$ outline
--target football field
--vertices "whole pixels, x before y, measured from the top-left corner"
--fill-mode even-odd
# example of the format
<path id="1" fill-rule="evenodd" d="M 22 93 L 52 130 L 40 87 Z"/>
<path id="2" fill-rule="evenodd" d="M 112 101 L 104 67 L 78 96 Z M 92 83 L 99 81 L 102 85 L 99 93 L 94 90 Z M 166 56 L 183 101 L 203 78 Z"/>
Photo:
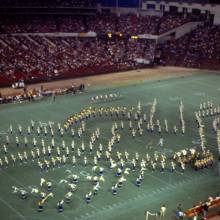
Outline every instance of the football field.
<path id="1" fill-rule="evenodd" d="M 0 169 L 0 220 L 116 220 L 145 220 L 145 210 L 154 213 L 158 212 L 163 204 L 168 208 L 164 220 L 170 220 L 175 219 L 176 206 L 181 202 L 184 211 L 200 201 L 206 200 L 210 195 L 215 196 L 220 191 L 219 184 L 220 179 L 217 169 L 218 150 L 216 138 L 216 134 L 212 129 L 213 120 L 220 115 L 209 116 L 204 118 L 206 147 L 214 154 L 215 160 L 212 168 L 195 171 L 190 165 L 186 165 L 184 174 L 178 165 L 175 172 L 170 172 L 170 163 L 166 163 L 164 173 L 158 168 L 154 171 L 147 167 L 140 188 L 134 184 L 139 174 L 139 170 L 130 170 L 122 187 L 118 189 L 117 195 L 112 195 L 111 187 L 117 182 L 116 168 L 109 169 L 109 162 L 103 158 L 97 163 L 104 168 L 104 181 L 100 182 L 100 188 L 97 195 L 92 196 L 90 204 L 85 203 L 85 196 L 94 187 L 86 176 L 94 176 L 93 166 L 93 158 L 100 143 L 103 145 L 103 155 L 104 155 L 111 137 L 111 127 L 116 122 L 120 128 L 120 122 L 124 121 L 124 129 L 119 131 L 121 138 L 120 142 L 114 145 L 112 156 L 116 158 L 116 152 L 128 152 L 131 158 L 138 152 L 141 160 L 147 153 L 153 157 L 154 153 L 164 154 L 168 158 L 176 152 L 187 148 L 195 148 L 200 150 L 200 140 L 194 112 L 199 110 L 200 104 L 208 101 L 213 102 L 214 107 L 220 106 L 220 75 L 209 72 L 192 76 L 173 78 L 163 80 L 145 81 L 133 84 L 125 84 L 110 86 L 98 86 L 90 87 L 83 93 L 75 95 L 69 95 L 57 96 L 55 102 L 50 98 L 38 101 L 3 105 L 0 106 L 0 157 L 3 161 L 8 156 L 9 165 Z M 129 129 L 129 123 L 126 117 L 107 116 L 92 118 L 85 121 L 85 132 L 80 139 L 77 135 L 78 124 L 71 127 L 76 131 L 73 138 L 69 129 L 62 138 L 57 130 L 57 123 L 63 124 L 69 116 L 91 106 L 96 108 L 105 107 L 137 107 L 141 102 L 141 112 L 146 114 L 148 122 L 153 100 L 157 100 L 154 122 L 160 120 L 162 130 L 160 135 L 156 128 L 153 133 L 147 131 L 147 123 L 143 121 L 143 135 L 133 138 Z M 47 171 L 41 171 L 35 158 L 32 162 L 30 150 L 35 150 L 32 143 L 33 137 L 37 139 L 37 147 L 41 150 L 41 143 L 43 138 L 46 147 L 51 144 L 51 137 L 48 124 L 53 126 L 56 146 L 60 146 L 61 154 L 65 154 L 61 147 L 63 139 L 70 150 L 70 155 L 66 164 Z M 58 213 L 56 207 L 58 201 L 62 200 L 67 192 L 67 184 L 60 180 L 66 180 L 69 173 L 79 175 L 77 190 L 73 193 L 70 204 L 65 204 L 63 213 Z M 48 198 L 44 204 L 44 211 L 39 213 L 37 204 L 39 200 L 38 196 L 30 193 L 32 187 L 37 187 L 41 191 L 47 192 L 46 188 L 40 185 L 41 178 L 52 182 L 53 196 Z M 111 100 L 106 102 L 91 103 L 91 97 L 118 92 L 121 96 L 120 99 Z M 20 163 L 18 158 L 13 166 L 10 155 L 26 151 L 29 161 Z M 92 153 L 89 152 L 89 139 L 98 127 L 100 131 L 100 137 L 96 142 Z M 186 126 L 185 135 L 181 133 L 179 107 L 181 99 L 184 106 L 183 115 Z M 77 161 L 76 165 L 72 166 L 72 156 L 76 155 L 77 149 L 81 147 L 83 141 L 85 145 L 85 151 Z M 13 193 L 12 186 L 24 189 L 28 192 L 27 199 L 21 199 L 18 194 Z M 43 131 L 38 137 L 36 128 L 40 123 L 49 129 L 46 137 Z M 27 129 L 32 119 L 35 123 L 35 127 L 28 136 Z M 6 140 L 7 135 L 10 141 L 5 154 L 3 147 Z M 167 134 L 164 129 L 164 122 L 166 118 L 170 130 Z M 159 147 L 158 143 L 161 135 L 164 139 L 163 147 Z M 71 151 L 71 141 L 75 140 L 75 152 Z M 49 160 L 48 156 L 41 153 L 40 160 Z M 16 147 L 15 136 L 19 137 L 20 145 Z M 87 166 L 83 165 L 85 155 L 88 160 Z M 18 131 L 18 125 L 22 125 L 22 135 Z M 175 125 L 178 129 L 177 134 L 172 133 Z M 24 136 L 28 141 L 27 147 L 24 146 Z M 13 133 L 8 132 L 11 124 L 13 128 Z M 55 149 L 52 149 L 52 156 L 56 156 Z M 125 165 L 130 166 L 129 160 Z M 155 217 L 149 217 L 150 220 Z"/>

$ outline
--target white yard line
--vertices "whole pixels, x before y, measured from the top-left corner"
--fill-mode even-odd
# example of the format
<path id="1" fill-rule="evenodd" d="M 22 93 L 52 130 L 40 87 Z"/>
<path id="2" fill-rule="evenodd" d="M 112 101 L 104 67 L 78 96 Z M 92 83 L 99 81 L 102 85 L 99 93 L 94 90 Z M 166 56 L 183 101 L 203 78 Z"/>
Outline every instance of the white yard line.
<path id="1" fill-rule="evenodd" d="M 27 220 L 29 220 L 23 215 L 15 208 L 2 198 L 0 196 L 0 202 L 1 202 L 15 213 L 16 215 L 22 219 Z"/>
<path id="2" fill-rule="evenodd" d="M 126 206 L 131 204 L 133 207 L 128 209 L 135 209 L 139 206 L 137 205 L 136 205 L 138 200 L 142 200 L 146 201 L 143 203 L 146 205 L 152 202 L 152 200 L 146 198 L 153 197 L 155 200 L 162 199 L 158 196 L 155 195 L 160 194 L 162 193 L 160 192 L 168 191 L 168 190 L 173 192 L 175 188 L 179 188 L 181 186 L 192 183 L 193 181 L 197 181 L 201 178 L 203 178 L 208 174 L 203 174 L 187 180 L 180 181 L 173 184 L 168 184 L 166 183 L 168 182 L 162 181 L 162 182 L 167 184 L 167 185 L 166 187 L 163 187 L 156 189 L 150 193 L 143 193 L 127 200 L 123 202 L 115 203 L 111 205 L 105 206 L 99 209 L 100 210 L 94 213 L 94 212 L 85 213 L 87 214 L 86 216 L 80 215 L 79 217 L 75 217 L 75 220 L 82 220 L 89 219 L 89 217 L 93 217 L 94 218 L 99 215 L 99 216 L 102 215 L 107 212 L 112 212 L 112 210 L 119 209 L 121 209 Z"/>
<path id="3" fill-rule="evenodd" d="M 180 182 L 177 182 L 173 184 L 170 184 L 155 176 L 148 173 L 146 175 L 150 176 L 155 179 L 166 185 L 165 187 L 160 188 L 156 189 L 151 193 L 146 194 L 148 193 L 138 195 L 135 197 L 125 201 L 126 202 L 121 202 L 103 207 L 98 209 L 94 206 L 90 204 L 88 205 L 91 207 L 96 210 L 79 216 L 81 217 L 75 217 L 75 219 L 87 219 L 90 217 L 94 217 L 103 213 L 107 211 L 111 211 L 113 209 L 117 209 L 127 205 L 127 204 L 135 202 L 138 200 L 151 196 L 154 194 L 161 193 L 162 191 L 169 190 L 179 187 L 180 185 L 184 185 L 188 183 L 190 183 L 195 180 L 203 177 L 207 175 L 206 173 L 202 175 L 194 177 L 193 178 L 188 175 L 184 173 L 183 175 L 189 178 L 188 180 L 184 180 Z M 21 214 L 21 213 L 8 203 L 0 197 L 0 201 L 14 212 L 21 218 L 27 220 L 27 218 Z M 149 89 L 157 88 L 169 86 L 173 83 L 171 81 L 170 83 L 148 87 L 146 88 Z M 12 176 L 10 174 L 6 173 L 13 181 L 23 186 L 23 185 Z M 187 80 L 175 82 L 175 84 L 186 83 L 190 81 L 190 82 L 194 79 L 189 79 L 191 80 Z M 62 217 L 67 220 L 70 220 L 70 218 L 66 216 L 62 213 Z M 36 118 L 39 119 L 39 118 L 32 114 L 28 113 L 32 118 Z M 57 107 L 61 109 L 67 110 L 67 108 L 61 106 Z M 59 185 L 56 180 L 50 177 L 51 179 Z M 43 109 L 48 112 L 50 115 L 50 111 L 45 108 Z M 214 136 L 212 135 L 208 135 L 206 136 L 214 138 Z M 190 130 L 196 130 L 196 129 L 189 127 Z M 81 200 L 84 200 L 78 196 L 74 195 Z M 145 141 L 140 140 L 137 141 L 145 143 L 143 142 Z M 204 77 L 200 77 L 200 79 L 206 78 Z M 54 112 L 52 112 L 58 115 L 60 114 Z M 194 80 L 198 81 L 198 78 Z"/>
<path id="4" fill-rule="evenodd" d="M 27 187 L 19 181 L 16 179 L 11 175 L 4 171 L 1 172 L 3 172 L 13 181 L 24 188 L 28 189 L 27 188 L 29 187 Z M 67 220 L 72 220 L 66 216 L 62 213 L 63 218 Z M 21 215 L 25 218 L 22 218 L 28 220 L 25 216 Z M 0 199 L 2 202 L 1 198 Z M 12 205 L 11 207 L 13 208 Z"/>

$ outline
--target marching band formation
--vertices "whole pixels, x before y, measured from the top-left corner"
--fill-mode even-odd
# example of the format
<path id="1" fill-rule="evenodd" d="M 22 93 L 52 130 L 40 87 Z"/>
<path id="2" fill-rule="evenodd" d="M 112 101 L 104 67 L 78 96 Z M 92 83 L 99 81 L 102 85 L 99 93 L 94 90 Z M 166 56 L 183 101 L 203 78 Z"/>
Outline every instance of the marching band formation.
<path id="1" fill-rule="evenodd" d="M 92 103 L 96 103 L 107 102 L 111 102 L 122 98 L 122 95 L 121 94 L 117 92 L 118 93 L 107 93 L 103 95 L 101 94 L 102 95 L 97 95 L 91 98 Z"/>
<path id="2" fill-rule="evenodd" d="M 129 149 L 120 148 L 121 141 L 126 132 L 133 140 L 148 133 L 157 133 L 161 136 L 158 145 L 162 150 L 164 146 L 164 138 L 165 134 L 177 135 L 179 134 L 184 135 L 187 129 L 184 117 L 184 106 L 181 100 L 179 107 L 179 123 L 173 127 L 169 126 L 167 118 L 162 121 L 156 118 L 157 101 L 155 98 L 150 109 L 149 119 L 142 108 L 141 102 L 135 107 L 94 107 L 89 107 L 69 117 L 64 124 L 58 123 L 57 126 L 52 122 L 44 123 L 31 120 L 30 124 L 25 127 L 18 125 L 17 128 L 11 125 L 10 126 L 0 151 L 0 168 L 5 169 L 11 166 L 18 166 L 33 163 L 39 167 L 40 172 L 47 172 L 62 167 L 84 167 L 91 168 L 91 172 L 84 178 L 91 183 L 91 187 L 85 195 L 84 199 L 86 203 L 90 203 L 103 187 L 106 180 L 105 175 L 107 170 L 113 172 L 115 180 L 110 189 L 112 195 L 117 195 L 131 173 L 136 176 L 133 181 L 135 187 L 140 187 L 144 180 L 146 172 L 180 172 L 184 173 L 186 168 L 193 168 L 196 170 L 212 167 L 214 161 L 213 154 L 208 150 L 205 135 L 205 131 L 204 118 L 218 116 L 220 113 L 220 107 L 215 107 L 211 101 L 200 104 L 199 110 L 195 114 L 196 122 L 198 127 L 199 139 L 199 146 L 194 146 L 179 150 L 171 155 L 167 155 L 162 151 L 155 150 L 152 154 L 146 150 L 145 154 L 138 152 L 137 146 L 134 153 L 130 153 Z M 18 194 L 21 199 L 25 199 L 30 196 L 38 199 L 38 211 L 43 212 L 45 202 L 56 194 L 51 180 L 41 178 L 39 187 L 20 188 L 15 186 L 12 187 L 13 193 Z M 66 170 L 64 179 L 62 179 L 57 183 L 66 187 L 66 193 L 61 200 L 57 201 L 57 208 L 58 212 L 63 212 L 65 204 L 69 204 L 75 192 L 80 186 L 80 180 L 82 177 L 70 170 Z M 108 118 L 113 122 L 110 130 L 111 134 L 107 140 L 102 138 L 102 130 L 98 127 L 92 132 L 87 130 L 86 123 L 89 120 L 97 120 L 100 118 Z M 220 140 L 219 117 L 216 117 L 213 121 L 213 130 L 217 136 L 217 145 L 220 153 Z M 86 143 L 84 136 L 90 140 Z"/>

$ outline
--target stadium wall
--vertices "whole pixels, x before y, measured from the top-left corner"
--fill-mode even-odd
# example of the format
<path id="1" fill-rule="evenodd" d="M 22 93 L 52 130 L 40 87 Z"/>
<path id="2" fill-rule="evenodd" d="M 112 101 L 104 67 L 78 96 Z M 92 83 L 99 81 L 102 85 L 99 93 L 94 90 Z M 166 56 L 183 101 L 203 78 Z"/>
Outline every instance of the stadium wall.
<path id="1" fill-rule="evenodd" d="M 220 25 L 220 5 L 208 4 L 189 3 L 177 2 L 155 1 L 151 0 L 147 1 L 131 0 L 127 1 L 121 0 L 100 0 L 100 5 L 102 9 L 106 8 L 110 9 L 112 13 L 117 13 L 118 15 L 122 14 L 133 13 L 137 14 L 139 13 L 143 15 L 162 16 L 164 12 L 169 12 L 173 6 L 177 8 L 177 12 L 182 13 L 191 13 L 195 10 L 199 10 L 201 14 L 206 14 L 208 19 L 208 17 L 213 14 L 214 18 L 214 24 Z"/>
<path id="2" fill-rule="evenodd" d="M 121 0 L 100 0 L 99 2 L 102 6 L 107 7 L 119 7 L 134 8 L 138 8 L 139 6 L 139 2 L 140 4 L 139 0 L 127 0 L 129 1 Z"/>
<path id="3" fill-rule="evenodd" d="M 130 13 L 134 14 L 138 14 L 138 11 L 140 11 L 136 8 L 125 8 L 117 7 L 119 8 L 111 7 L 110 9 L 111 13 L 119 14 L 117 15 L 120 16 L 120 14 L 126 14 Z"/>
<path id="4" fill-rule="evenodd" d="M 219 13 L 215 15 L 214 20 L 214 24 L 219 25 L 220 25 L 220 11 Z"/>
<path id="5" fill-rule="evenodd" d="M 120 17 L 120 14 L 130 14 L 128 13 L 135 14 L 141 14 L 143 16 L 147 15 L 152 16 L 161 16 L 159 17 L 163 16 L 163 13 L 161 11 L 151 10 L 141 10 L 138 8 L 133 8 L 117 7 L 119 8 L 113 7 L 104 7 L 100 6 L 98 10 L 100 13 L 102 10 L 103 9 L 110 9 L 111 13 L 114 13 L 119 15 Z"/>
<path id="6" fill-rule="evenodd" d="M 189 22 L 181 26 L 171 30 L 165 33 L 158 36 L 157 37 L 157 41 L 158 43 L 162 43 L 165 42 L 171 38 L 171 36 L 175 35 L 175 39 L 177 39 L 190 32 L 195 29 L 198 25 L 202 24 L 202 22 Z"/>
<path id="7" fill-rule="evenodd" d="M 203 23 L 201 22 L 190 22 L 188 23 L 187 23 L 181 26 L 176 29 L 175 38 L 177 39 L 181 37 L 187 33 L 191 32 L 192 30 L 196 29 L 197 26 Z"/>
<path id="8" fill-rule="evenodd" d="M 195 10 L 199 10 L 201 14 L 206 14 L 208 18 L 210 14 L 211 15 L 214 15 L 214 24 L 220 24 L 220 5 L 210 4 L 186 3 L 181 2 L 177 2 L 153 1 L 143 1 L 142 4 L 141 9 L 145 11 L 151 11 L 153 10 L 162 12 L 169 12 L 171 9 L 171 7 L 175 7 L 177 8 L 177 12 L 191 13 Z"/>

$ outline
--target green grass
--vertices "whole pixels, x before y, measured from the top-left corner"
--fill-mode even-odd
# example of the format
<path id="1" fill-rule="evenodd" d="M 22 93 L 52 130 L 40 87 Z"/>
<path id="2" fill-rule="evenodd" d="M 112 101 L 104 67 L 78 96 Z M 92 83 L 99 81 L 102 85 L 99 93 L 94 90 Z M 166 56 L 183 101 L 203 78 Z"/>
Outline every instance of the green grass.
<path id="1" fill-rule="evenodd" d="M 167 171 L 162 173 L 158 170 L 154 172 L 146 171 L 145 178 L 139 189 L 133 184 L 139 172 L 132 172 L 127 177 L 127 183 L 119 190 L 117 195 L 113 196 L 109 190 L 116 181 L 115 173 L 108 169 L 106 162 L 100 162 L 105 168 L 105 180 L 97 196 L 92 198 L 92 202 L 88 205 L 83 200 L 85 194 L 91 190 L 92 186 L 80 172 L 84 171 L 91 174 L 91 165 L 84 167 L 81 163 L 73 168 L 70 163 L 63 167 L 47 172 L 40 172 L 36 162 L 30 162 L 25 164 L 0 170 L 0 206 L 1 220 L 33 219 L 50 220 L 110 220 L 145 219 L 144 211 L 148 210 L 152 212 L 158 211 L 163 203 L 167 206 L 167 214 L 165 220 L 175 219 L 174 211 L 180 202 L 185 210 L 201 200 L 205 200 L 210 194 L 215 196 L 219 189 L 219 180 L 216 163 L 212 169 L 195 172 L 192 168 L 188 167 L 183 175 L 179 172 L 171 173 Z M 50 98 L 30 103 L 0 105 L 0 142 L 2 147 L 5 140 L 5 135 L 11 123 L 15 129 L 19 123 L 25 128 L 31 120 L 45 122 L 52 121 L 56 124 L 64 121 L 70 114 L 75 113 L 91 105 L 90 98 L 95 95 L 118 91 L 123 95 L 122 99 L 112 102 L 98 104 L 94 106 L 137 106 L 138 101 L 142 102 L 143 110 L 149 115 L 149 111 L 154 98 L 157 98 L 156 118 L 162 122 L 166 118 L 170 128 L 179 124 L 179 100 L 182 99 L 184 106 L 184 117 L 186 121 L 186 135 L 163 134 L 165 141 L 164 151 L 168 154 L 177 150 L 194 146 L 191 142 L 199 139 L 198 132 L 193 113 L 198 110 L 200 102 L 213 101 L 215 105 L 220 105 L 220 78 L 216 75 L 208 73 L 182 78 L 174 78 L 161 81 L 145 81 L 139 84 L 107 87 L 92 87 L 84 93 L 74 96 L 70 95 L 60 96 L 54 103 Z M 157 132 L 150 134 L 145 131 L 143 136 L 133 140 L 128 132 L 128 123 L 125 121 L 125 128 L 122 133 L 121 142 L 115 145 L 117 150 L 122 151 L 126 150 L 132 154 L 139 152 L 141 156 L 148 152 L 152 155 L 154 151 L 159 151 L 157 145 L 159 138 Z M 37 213 L 37 198 L 30 194 L 26 200 L 22 200 L 12 193 L 12 185 L 28 189 L 29 186 L 38 186 L 42 177 L 53 182 L 54 189 L 54 197 L 47 200 L 43 213 Z M 65 204 L 63 213 L 57 214 L 56 204 L 67 192 L 66 186 L 59 184 L 60 179 L 66 178 L 66 168 L 81 176 L 78 189 L 74 194 L 70 204 Z M 88 149 L 89 136 L 99 126 L 101 133 L 101 137 L 99 141 L 103 144 L 104 150 L 110 137 L 111 125 L 118 119 L 109 117 L 95 120 L 86 121 L 86 135 L 82 137 Z M 217 152 L 216 136 L 211 129 L 211 124 L 215 116 L 205 119 L 207 145 L 217 158 Z M 14 136 L 9 135 L 11 142 L 8 148 L 9 153 L 18 151 L 15 145 Z M 68 133 L 64 137 L 66 144 L 70 144 L 72 136 Z M 77 147 L 82 143 L 76 136 L 75 140 Z M 56 143 L 61 143 L 60 137 L 56 135 Z M 4 157 L 4 151 L 0 150 L 0 158 Z M 37 137 L 38 143 L 45 135 Z M 47 137 L 44 141 L 48 142 L 51 138 Z M 30 141 L 35 133 L 28 137 Z M 150 149 L 145 147 L 148 145 L 153 147 Z M 25 151 L 30 152 L 31 146 Z M 23 146 L 18 150 L 23 151 Z"/>

